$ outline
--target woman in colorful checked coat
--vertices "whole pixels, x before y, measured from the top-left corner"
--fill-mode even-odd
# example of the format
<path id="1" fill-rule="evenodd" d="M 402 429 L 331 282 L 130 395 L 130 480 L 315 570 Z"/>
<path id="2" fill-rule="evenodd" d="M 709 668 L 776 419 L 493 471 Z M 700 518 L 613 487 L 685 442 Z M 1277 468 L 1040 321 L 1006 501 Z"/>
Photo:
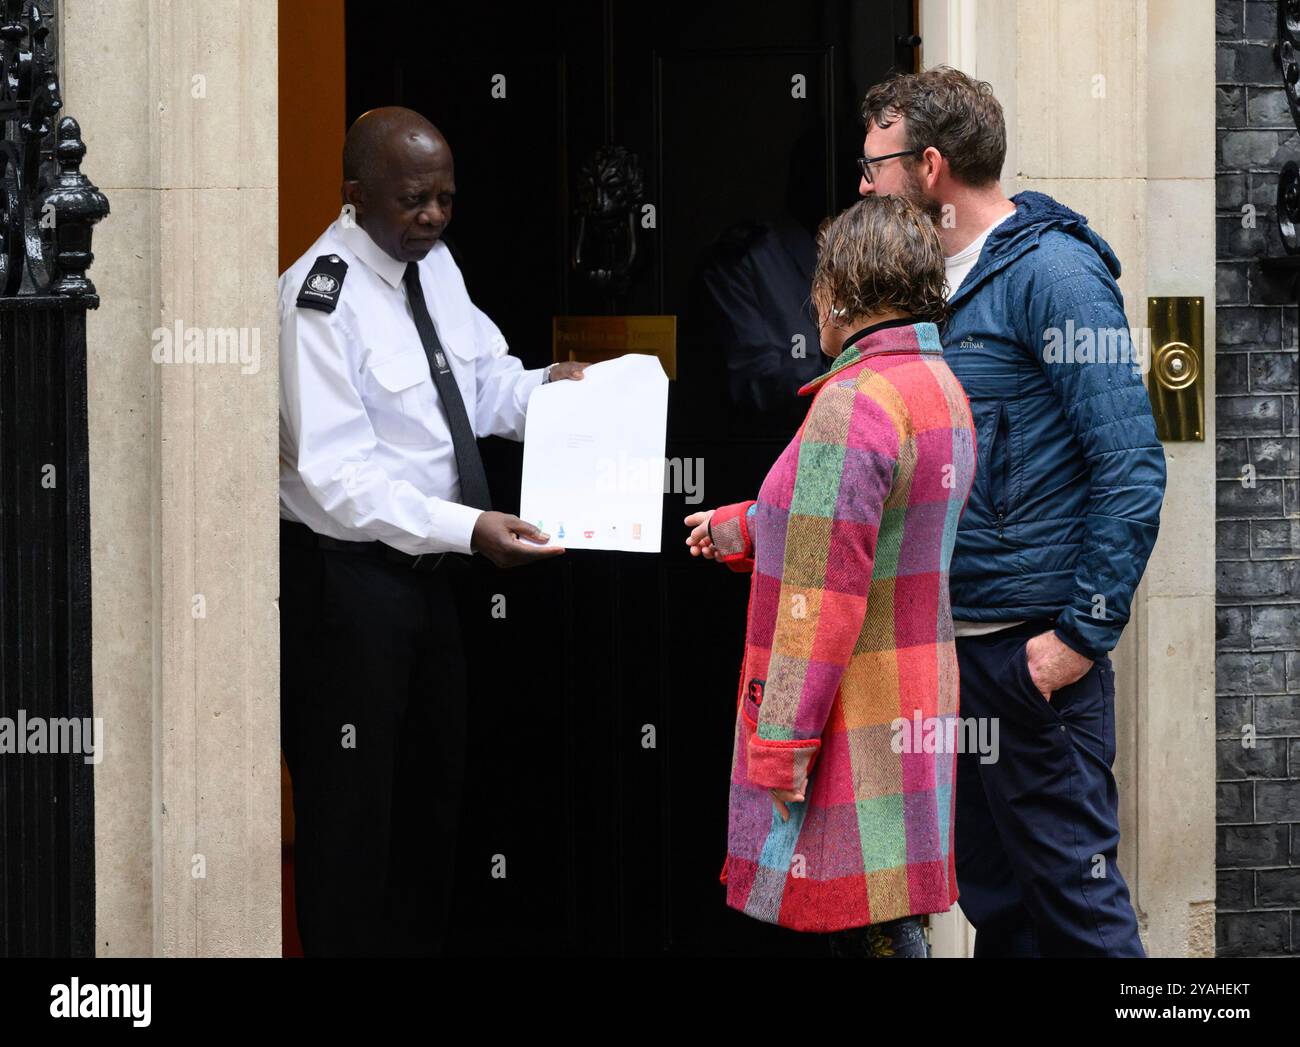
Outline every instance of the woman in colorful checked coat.
<path id="1" fill-rule="evenodd" d="M 926 956 L 920 916 L 945 911 L 958 899 L 952 851 L 955 754 L 946 724 L 957 717 L 958 676 L 948 592 L 948 567 L 975 466 L 974 434 L 966 395 L 944 360 L 936 325 L 943 315 L 944 258 L 931 218 L 904 199 L 871 195 L 822 228 L 812 296 L 820 317 L 822 351 L 836 360 L 830 370 L 798 391 L 812 398 L 805 421 L 765 478 L 756 499 L 687 517 L 690 551 L 752 574 L 745 652 L 738 693 L 724 882 L 727 904 L 761 920 L 804 931 L 831 932 L 837 954 Z"/>

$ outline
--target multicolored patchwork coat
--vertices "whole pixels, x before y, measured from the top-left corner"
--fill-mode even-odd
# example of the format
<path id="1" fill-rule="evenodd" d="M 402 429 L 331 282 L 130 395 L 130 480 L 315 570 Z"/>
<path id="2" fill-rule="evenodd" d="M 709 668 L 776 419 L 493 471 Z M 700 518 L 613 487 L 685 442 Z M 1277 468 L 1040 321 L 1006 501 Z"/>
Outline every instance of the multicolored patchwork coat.
<path id="1" fill-rule="evenodd" d="M 832 369 L 799 391 L 815 395 L 805 421 L 766 477 L 757 500 L 721 507 L 710 520 L 711 537 L 719 559 L 735 570 L 752 572 L 745 654 L 740 680 L 729 806 L 728 855 L 723 872 L 728 905 L 761 920 L 804 931 L 826 932 L 947 910 L 957 898 L 953 843 L 955 753 L 933 740 L 953 737 L 943 723 L 958 715 L 958 675 L 948 591 L 948 566 L 975 468 L 975 439 L 967 397 L 945 361 L 935 325 L 895 321 L 866 329 L 838 357 Z M 804 790 L 805 802 L 789 804 L 789 821 L 780 819 L 768 789 Z M 934 729 L 928 746 L 913 728 L 919 723 Z"/>

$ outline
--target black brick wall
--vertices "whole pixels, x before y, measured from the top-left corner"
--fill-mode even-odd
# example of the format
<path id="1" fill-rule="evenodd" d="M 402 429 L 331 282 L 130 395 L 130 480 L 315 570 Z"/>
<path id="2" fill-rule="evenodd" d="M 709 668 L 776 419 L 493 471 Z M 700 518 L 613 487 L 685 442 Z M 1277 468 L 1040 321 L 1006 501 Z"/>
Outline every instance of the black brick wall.
<path id="1" fill-rule="evenodd" d="M 1217 0 L 1217 362 L 1217 601 L 1217 950 L 1219 955 L 1300 955 L 1300 429 L 1298 405 L 1296 277 L 1263 272 L 1259 258 L 1284 254 L 1274 217 L 1278 171 L 1287 160 L 1300 160 L 1300 136 L 1291 117 L 1272 52 L 1276 36 L 1277 0 Z M 1254 466 L 1253 487 L 1242 484 L 1243 468 Z M 1254 727 L 1254 747 L 1243 745 L 1243 730 Z M 1254 229 L 1250 227 L 1248 206 L 1256 208 Z"/>

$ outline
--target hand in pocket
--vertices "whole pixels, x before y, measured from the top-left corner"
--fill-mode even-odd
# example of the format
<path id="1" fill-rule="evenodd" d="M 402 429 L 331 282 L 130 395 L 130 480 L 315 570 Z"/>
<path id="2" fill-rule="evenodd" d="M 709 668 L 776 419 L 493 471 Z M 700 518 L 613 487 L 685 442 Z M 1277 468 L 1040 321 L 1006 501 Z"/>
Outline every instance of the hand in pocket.
<path id="1" fill-rule="evenodd" d="M 1027 668 L 1034 685 L 1046 700 L 1050 701 L 1053 693 L 1077 681 L 1087 674 L 1094 662 L 1065 645 L 1051 629 L 1041 634 L 1030 638 L 1025 647 Z"/>

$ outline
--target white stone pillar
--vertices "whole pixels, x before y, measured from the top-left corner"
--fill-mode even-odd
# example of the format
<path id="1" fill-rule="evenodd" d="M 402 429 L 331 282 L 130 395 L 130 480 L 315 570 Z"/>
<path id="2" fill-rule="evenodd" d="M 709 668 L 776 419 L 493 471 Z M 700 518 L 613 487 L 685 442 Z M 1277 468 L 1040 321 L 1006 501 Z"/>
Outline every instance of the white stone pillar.
<path id="1" fill-rule="evenodd" d="M 1147 83 L 1145 228 L 1146 296 L 1202 296 L 1205 304 L 1205 441 L 1165 443 L 1169 478 L 1159 540 L 1148 568 L 1133 640 L 1136 651 L 1136 774 L 1125 781 L 1136 807 L 1137 853 L 1136 898 L 1151 955 L 1213 957 L 1215 953 L 1216 833 L 1215 734 L 1215 244 L 1215 22 L 1213 5 L 1167 0 L 1147 0 L 1145 62 Z M 1144 298 L 1129 302 L 1130 322 L 1146 326 Z"/>
<path id="2" fill-rule="evenodd" d="M 277 5 L 259 0 L 63 0 L 60 26 L 66 107 L 80 119 L 88 149 L 85 169 L 109 197 L 113 213 L 96 230 L 93 275 L 104 303 L 88 322 L 96 713 L 104 718 L 107 754 L 96 770 L 97 951 L 101 955 L 280 955 L 280 807 L 279 803 L 276 279 L 277 273 Z M 154 363 L 155 330 L 201 331 L 206 362 Z M 227 330 L 243 345 L 244 362 L 215 362 Z"/>
<path id="3" fill-rule="evenodd" d="M 1008 117 L 1008 152 L 1002 185 L 1008 194 L 1033 187 L 1084 213 L 1121 258 L 1123 292 L 1130 325 L 1145 329 L 1147 295 L 1201 296 L 1206 300 L 1206 339 L 1214 338 L 1214 6 L 1171 0 L 921 0 L 924 63 L 949 63 L 992 83 Z M 1207 344 L 1206 441 L 1165 445 L 1169 476 L 1161 533 L 1115 659 L 1117 674 L 1117 775 L 1121 794 L 1121 867 L 1130 885 L 1144 940 L 1151 955 L 1212 957 L 1214 948 L 1214 481 L 1213 346 Z M 936 953 L 958 956 L 969 949 L 970 932 L 957 912 L 935 921 Z"/>

